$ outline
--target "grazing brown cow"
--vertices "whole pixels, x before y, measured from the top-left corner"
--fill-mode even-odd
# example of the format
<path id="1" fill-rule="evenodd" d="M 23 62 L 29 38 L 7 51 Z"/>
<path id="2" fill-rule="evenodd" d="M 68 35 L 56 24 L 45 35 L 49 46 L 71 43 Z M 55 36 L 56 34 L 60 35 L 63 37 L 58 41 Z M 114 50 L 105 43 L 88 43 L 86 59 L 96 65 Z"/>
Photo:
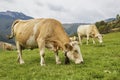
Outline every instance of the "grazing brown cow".
<path id="1" fill-rule="evenodd" d="M 0 42 L 0 48 L 4 50 L 9 50 L 9 51 L 17 49 L 15 48 L 17 47 L 9 43 L 4 42 Z"/>
<path id="2" fill-rule="evenodd" d="M 40 54 L 41 60 L 40 64 L 42 65 L 40 66 L 44 66 L 45 64 L 44 55 L 45 57 L 45 47 L 51 49 L 55 52 L 56 63 L 59 64 L 61 63 L 58 56 L 58 50 L 62 49 L 65 53 L 66 59 L 67 60 L 71 59 L 72 60 L 77 64 L 81 63 L 82 61 L 83 63 L 83 59 L 81 54 L 79 45 L 75 42 L 70 42 L 70 40 L 68 36 L 64 30 L 61 23 L 58 21 L 54 19 L 49 19 L 51 18 L 45 19 L 41 18 L 41 19 L 22 20 L 18 20 L 14 21 L 13 25 L 12 23 L 12 27 L 11 36 L 8 38 L 12 38 L 15 37 L 17 49 L 18 49 L 18 60 L 21 65 L 22 63 L 23 65 L 24 61 L 22 58 L 22 48 L 31 48 L 31 49 L 39 47 Z"/>
<path id="3" fill-rule="evenodd" d="M 98 40 L 101 44 L 103 41 L 102 40 L 102 36 L 99 32 L 96 26 L 94 25 L 80 25 L 77 30 L 78 35 L 80 44 L 82 45 L 81 39 L 83 38 L 81 37 L 85 37 L 83 36 L 87 37 L 87 42 L 86 43 L 88 46 L 89 37 L 92 37 L 93 38 L 92 41 L 93 39 L 93 44 L 95 44 L 94 38 L 96 38 L 98 38 Z"/>

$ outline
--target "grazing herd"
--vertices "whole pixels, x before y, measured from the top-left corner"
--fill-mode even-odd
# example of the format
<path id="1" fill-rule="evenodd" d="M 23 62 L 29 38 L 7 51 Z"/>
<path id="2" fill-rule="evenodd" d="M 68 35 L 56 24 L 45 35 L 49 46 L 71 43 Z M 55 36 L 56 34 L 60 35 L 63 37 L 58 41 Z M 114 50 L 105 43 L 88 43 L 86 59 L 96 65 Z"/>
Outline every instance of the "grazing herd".
<path id="1" fill-rule="evenodd" d="M 62 24 L 57 20 L 49 18 L 42 18 L 38 19 L 22 20 L 15 20 L 12 25 L 11 30 L 11 36 L 10 34 L 9 39 L 13 39 L 11 38 L 15 37 L 16 47 L 14 45 L 14 49 L 13 46 L 11 49 L 4 46 L 3 48 L 7 50 L 10 50 L 17 49 L 18 55 L 18 62 L 23 65 L 24 61 L 22 57 L 22 50 L 27 48 L 30 49 L 39 48 L 40 60 L 41 67 L 45 65 L 45 58 L 44 60 L 45 52 L 45 48 L 47 48 L 55 52 L 55 58 L 56 64 L 61 64 L 60 57 L 59 59 L 58 52 L 60 50 L 62 50 L 65 57 L 65 64 L 67 64 L 69 63 L 69 59 L 75 62 L 75 64 L 78 64 L 83 63 L 83 59 L 79 44 L 80 43 L 82 46 L 82 42 L 81 41 L 83 37 L 87 37 L 87 42 L 86 44 L 88 45 L 89 36 L 93 38 L 93 44 L 95 44 L 94 38 L 98 38 L 98 40 L 101 44 L 103 42 L 102 40 L 102 36 L 99 32 L 96 26 L 94 25 L 84 25 L 78 26 L 77 32 L 78 34 L 78 38 L 74 36 L 75 37 L 69 37 L 66 32 L 65 32 Z M 1 47 L 1 42 L 0 45 Z M 79 42 L 77 41 L 79 40 Z M 6 45 L 5 43 L 4 45 Z"/>

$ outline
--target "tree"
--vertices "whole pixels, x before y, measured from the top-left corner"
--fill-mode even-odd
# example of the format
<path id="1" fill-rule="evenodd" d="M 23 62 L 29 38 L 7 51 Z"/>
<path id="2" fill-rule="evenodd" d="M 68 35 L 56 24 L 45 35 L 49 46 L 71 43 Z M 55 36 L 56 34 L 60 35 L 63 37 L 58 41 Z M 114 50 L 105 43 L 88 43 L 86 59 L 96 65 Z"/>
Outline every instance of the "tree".
<path id="1" fill-rule="evenodd" d="M 118 13 L 116 16 L 117 21 L 118 20 L 120 20 L 120 15 Z"/>

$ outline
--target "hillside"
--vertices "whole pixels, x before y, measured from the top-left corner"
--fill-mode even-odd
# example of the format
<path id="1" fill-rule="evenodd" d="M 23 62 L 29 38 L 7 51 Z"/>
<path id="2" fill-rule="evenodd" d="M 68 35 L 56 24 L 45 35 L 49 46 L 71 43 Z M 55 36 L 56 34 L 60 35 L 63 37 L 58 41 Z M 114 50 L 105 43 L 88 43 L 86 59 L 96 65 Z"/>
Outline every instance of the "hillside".
<path id="1" fill-rule="evenodd" d="M 120 16 L 115 17 L 117 18 L 110 18 L 105 20 L 99 21 L 95 23 L 100 32 L 100 33 L 104 33 L 105 35 L 105 33 L 116 32 L 120 31 Z"/>
<path id="2" fill-rule="evenodd" d="M 10 34 L 11 28 L 11 26 L 14 20 L 19 19 L 27 20 L 28 19 L 32 19 L 32 17 L 28 16 L 27 16 L 24 14 L 20 12 L 17 12 L 7 11 L 5 12 L 0 12 L 0 41 L 8 42 L 13 43 L 13 40 L 9 40 L 5 37 L 9 34 Z"/>

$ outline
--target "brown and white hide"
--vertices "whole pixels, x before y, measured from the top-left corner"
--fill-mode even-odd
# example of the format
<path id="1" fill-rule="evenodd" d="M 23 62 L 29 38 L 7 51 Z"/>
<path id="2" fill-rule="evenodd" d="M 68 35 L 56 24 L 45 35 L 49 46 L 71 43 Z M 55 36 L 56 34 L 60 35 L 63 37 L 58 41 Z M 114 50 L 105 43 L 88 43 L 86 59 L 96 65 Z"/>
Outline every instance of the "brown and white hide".
<path id="1" fill-rule="evenodd" d="M 39 48 L 41 60 L 40 61 L 41 66 L 44 66 L 45 64 L 44 55 L 45 57 L 45 47 L 54 51 L 55 53 L 56 63 L 59 64 L 61 63 L 59 59 L 58 52 L 58 50 L 62 49 L 64 53 L 65 51 L 66 58 L 68 58 L 72 60 L 76 63 L 80 63 L 84 61 L 83 60 L 80 50 L 81 49 L 77 47 L 79 47 L 78 44 L 76 44 L 73 46 L 68 36 L 64 30 L 61 23 L 58 21 L 54 19 L 46 18 L 47 19 L 42 18 L 41 19 L 37 19 L 23 20 L 18 20 L 14 21 L 12 25 L 11 34 L 9 38 L 11 38 L 15 37 L 16 44 L 18 52 L 18 60 L 21 65 L 22 63 L 23 65 L 24 61 L 22 58 L 22 48 L 28 48 L 33 49 L 38 47 Z"/>

